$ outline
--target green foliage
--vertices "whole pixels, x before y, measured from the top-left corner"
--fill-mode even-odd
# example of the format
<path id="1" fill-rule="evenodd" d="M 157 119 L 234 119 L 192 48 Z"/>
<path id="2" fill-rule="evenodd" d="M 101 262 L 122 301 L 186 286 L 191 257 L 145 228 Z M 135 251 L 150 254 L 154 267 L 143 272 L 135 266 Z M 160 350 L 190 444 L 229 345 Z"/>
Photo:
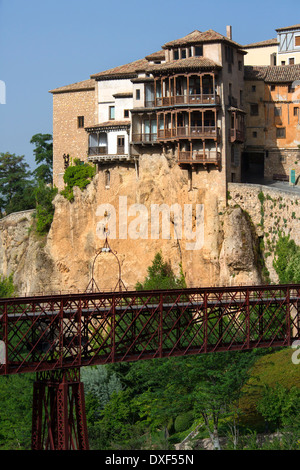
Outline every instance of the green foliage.
<path id="1" fill-rule="evenodd" d="M 0 276 L 0 298 L 9 297 L 14 293 L 15 288 L 13 284 L 13 275 L 12 273 L 9 277 L 5 277 L 1 275 Z"/>
<path id="2" fill-rule="evenodd" d="M 110 400 L 113 393 L 117 393 L 122 390 L 122 386 L 120 380 L 115 373 L 108 373 L 107 367 L 102 365 L 98 365 L 100 366 L 86 367 L 82 368 L 81 375 L 82 380 L 84 384 L 85 389 L 85 393 L 90 396 L 90 406 L 89 408 L 93 407 L 94 417 L 99 417 L 101 411 Z"/>
<path id="3" fill-rule="evenodd" d="M 69 166 L 66 170 L 64 176 L 64 181 L 66 185 L 65 189 L 61 193 L 64 197 L 70 201 L 70 202 L 74 200 L 74 195 L 73 190 L 74 186 L 78 187 L 82 190 L 84 190 L 96 173 L 95 167 L 89 164 L 85 163 L 84 164 L 78 159 L 74 159 L 75 166 Z"/>
<path id="4" fill-rule="evenodd" d="M 0 376 L 0 450 L 29 450 L 31 443 L 31 429 L 33 378 L 32 374 L 26 374 L 22 375 Z"/>
<path id="5" fill-rule="evenodd" d="M 56 195 L 58 191 L 57 188 L 54 188 L 50 185 L 46 185 L 41 179 L 34 191 L 35 198 L 36 202 L 36 211 L 35 215 L 36 223 L 36 232 L 41 235 L 45 235 L 50 229 L 53 219 L 54 213 L 54 209 L 53 200 Z"/>
<path id="6" fill-rule="evenodd" d="M 0 204 L 0 213 L 7 215 L 11 213 L 34 208 L 35 202 L 33 193 L 34 183 L 30 179 L 31 174 L 29 171 L 29 166 L 24 160 L 24 156 L 17 156 L 8 152 L 4 153 L 0 153 L 0 185 L 1 189 Z"/>
<path id="7" fill-rule="evenodd" d="M 272 387 L 265 385 L 261 400 L 258 403 L 257 408 L 268 423 L 274 424 L 278 427 L 289 421 L 291 417 L 297 416 L 300 396 L 300 388 L 294 387 L 288 389 L 281 384 L 276 384 L 276 386 Z"/>
<path id="8" fill-rule="evenodd" d="M 186 287 L 184 276 L 182 270 L 180 276 L 176 277 L 172 270 L 170 264 L 164 261 L 160 252 L 155 255 L 155 256 L 151 266 L 147 268 L 148 274 L 143 284 L 139 282 L 135 285 L 137 290 L 148 290 L 163 289 L 182 288 Z"/>
<path id="9" fill-rule="evenodd" d="M 33 152 L 35 156 L 35 162 L 40 165 L 33 171 L 33 175 L 38 181 L 42 181 L 47 184 L 51 184 L 52 182 L 53 151 L 52 134 L 43 134 L 39 133 L 34 135 L 29 143 L 35 144 L 35 148 Z"/>
<path id="10" fill-rule="evenodd" d="M 273 264 L 279 278 L 279 282 L 284 284 L 287 283 L 300 283 L 300 247 L 291 239 L 289 235 L 287 236 L 280 234 L 276 245 Z"/>
<path id="11" fill-rule="evenodd" d="M 184 431 L 190 428 L 194 421 L 194 415 L 193 411 L 189 411 L 185 413 L 183 413 L 181 414 L 176 417 L 174 425 L 175 430 L 177 433 L 180 432 Z"/>

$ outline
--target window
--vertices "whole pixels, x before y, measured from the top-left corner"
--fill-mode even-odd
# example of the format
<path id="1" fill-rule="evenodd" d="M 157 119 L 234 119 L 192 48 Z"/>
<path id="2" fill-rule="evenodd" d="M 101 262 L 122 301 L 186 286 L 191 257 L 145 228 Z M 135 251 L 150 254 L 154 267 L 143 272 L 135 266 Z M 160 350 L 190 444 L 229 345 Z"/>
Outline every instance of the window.
<path id="1" fill-rule="evenodd" d="M 105 188 L 108 189 L 110 188 L 110 172 L 111 171 L 107 170 L 105 172 Z"/>
<path id="2" fill-rule="evenodd" d="M 238 67 L 239 71 L 242 71 L 242 61 L 238 61 Z"/>
<path id="3" fill-rule="evenodd" d="M 201 45 L 199 46 L 195 46 L 195 55 L 196 57 L 203 56 L 203 46 Z"/>
<path id="4" fill-rule="evenodd" d="M 124 118 L 129 118 L 129 111 L 130 110 L 126 109 L 124 111 Z"/>
<path id="5" fill-rule="evenodd" d="M 179 58 L 179 52 L 177 49 L 173 51 L 173 58 L 174 60 L 178 60 Z"/>
<path id="6" fill-rule="evenodd" d="M 271 85 L 270 88 L 271 91 L 275 91 L 276 88 L 275 85 Z"/>
<path id="7" fill-rule="evenodd" d="M 181 58 L 184 59 L 186 58 L 186 49 L 182 49 L 181 52 Z"/>
<path id="8" fill-rule="evenodd" d="M 252 92 L 256 92 L 256 85 L 252 85 L 252 89 L 251 87 Z"/>
<path id="9" fill-rule="evenodd" d="M 281 66 L 285 66 L 285 61 L 281 61 Z"/>
<path id="10" fill-rule="evenodd" d="M 140 100 L 140 89 L 137 89 L 136 92 L 136 100 Z"/>
<path id="11" fill-rule="evenodd" d="M 125 137 L 121 135 L 119 136 L 117 136 L 117 153 L 119 154 L 123 154 L 125 150 Z"/>
<path id="12" fill-rule="evenodd" d="M 299 111 L 299 107 L 294 107 L 293 112 L 294 116 L 298 116 Z"/>
<path id="13" fill-rule="evenodd" d="M 276 131 L 276 137 L 279 138 L 285 138 L 286 136 L 286 128 L 282 127 L 284 128 L 277 128 Z"/>
<path id="14" fill-rule="evenodd" d="M 250 115 L 253 116 L 258 116 L 259 112 L 258 111 L 258 104 L 250 104 Z"/>
<path id="15" fill-rule="evenodd" d="M 295 59 L 293 58 L 289 58 L 289 65 L 294 65 L 295 63 Z"/>
<path id="16" fill-rule="evenodd" d="M 233 65 L 234 61 L 234 53 L 233 49 L 229 46 L 225 46 L 225 58 L 226 62 L 232 63 Z"/>
<path id="17" fill-rule="evenodd" d="M 109 106 L 109 120 L 114 120 L 115 118 L 115 107 L 113 106 Z"/>
<path id="18" fill-rule="evenodd" d="M 274 110 L 274 116 L 280 116 L 282 115 L 282 111 L 281 107 L 275 107 Z"/>
<path id="19" fill-rule="evenodd" d="M 83 128 L 84 126 L 84 116 L 78 116 L 77 120 L 78 126 L 78 128 Z"/>
<path id="20" fill-rule="evenodd" d="M 254 137 L 252 138 L 257 138 L 257 131 L 253 131 L 252 136 Z"/>
<path id="21" fill-rule="evenodd" d="M 295 47 L 300 47 L 300 36 L 295 36 Z"/>

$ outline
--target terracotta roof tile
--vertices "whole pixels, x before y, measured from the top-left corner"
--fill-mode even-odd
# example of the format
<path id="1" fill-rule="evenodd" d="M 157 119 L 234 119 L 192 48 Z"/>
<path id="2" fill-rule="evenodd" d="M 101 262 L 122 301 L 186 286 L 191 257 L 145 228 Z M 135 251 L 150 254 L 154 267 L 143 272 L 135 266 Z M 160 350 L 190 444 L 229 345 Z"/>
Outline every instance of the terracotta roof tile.
<path id="1" fill-rule="evenodd" d="M 165 60 L 165 52 L 164 50 L 160 50 L 160 51 L 155 52 L 146 56 L 145 59 L 149 61 L 158 60 Z"/>
<path id="2" fill-rule="evenodd" d="M 178 46 L 207 42 L 215 42 L 224 41 L 236 46 L 240 48 L 241 46 L 227 37 L 222 35 L 211 29 L 203 32 L 195 30 L 182 38 L 168 42 L 163 47 L 163 49 Z"/>
<path id="3" fill-rule="evenodd" d="M 296 29 L 300 28 L 300 24 L 295 25 L 286 27 L 282 27 L 275 30 L 277 31 L 282 31 Z"/>
<path id="4" fill-rule="evenodd" d="M 95 88 L 95 80 L 91 79 L 90 79 L 83 81 L 72 84 L 54 89 L 49 91 L 49 93 L 54 93 L 52 94 L 59 93 L 71 92 L 80 91 L 91 90 Z"/>
<path id="5" fill-rule="evenodd" d="M 128 126 L 132 123 L 131 122 L 130 120 L 126 120 L 122 121 L 108 121 L 100 123 L 86 127 L 86 129 L 102 128 L 111 127 L 115 127 Z"/>
<path id="6" fill-rule="evenodd" d="M 161 64 L 153 65 L 149 65 L 146 70 L 146 72 L 151 72 L 153 73 L 162 71 L 179 70 L 190 69 L 213 68 L 221 68 L 221 66 L 217 64 L 213 61 L 207 58 L 203 57 L 191 57 L 186 59 L 175 60 Z"/>
<path id="7" fill-rule="evenodd" d="M 264 47 L 273 46 L 278 44 L 277 38 L 272 38 L 274 39 L 270 39 L 254 43 L 253 43 L 246 45 L 243 46 L 243 49 L 250 48 L 260 47 Z"/>
<path id="8" fill-rule="evenodd" d="M 296 65 L 274 66 L 245 66 L 245 80 L 263 80 L 268 83 L 292 83 L 293 81 L 300 80 L 300 64 L 294 64 Z"/>
<path id="9" fill-rule="evenodd" d="M 123 65 L 98 73 L 91 75 L 91 78 L 95 78 L 96 80 L 108 78 L 116 78 L 120 77 L 124 78 L 129 77 L 127 78 L 135 77 L 136 75 L 136 71 L 138 68 L 142 68 L 147 66 L 149 62 L 145 59 L 141 59 L 136 61 Z"/>

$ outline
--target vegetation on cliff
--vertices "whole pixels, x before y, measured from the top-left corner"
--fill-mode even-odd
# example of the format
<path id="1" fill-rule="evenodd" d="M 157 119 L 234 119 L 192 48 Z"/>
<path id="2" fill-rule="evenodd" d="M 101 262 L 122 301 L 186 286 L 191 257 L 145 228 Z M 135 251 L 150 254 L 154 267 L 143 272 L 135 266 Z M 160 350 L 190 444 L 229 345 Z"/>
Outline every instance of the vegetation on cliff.
<path id="1" fill-rule="evenodd" d="M 52 159 L 53 151 L 52 136 L 49 134 L 37 134 L 32 137 L 30 142 L 35 146 L 34 150 L 36 169 L 32 171 L 29 170 L 29 166 L 24 160 L 24 156 L 17 156 L 8 152 L 4 153 L 0 153 L 0 184 L 1 188 L 0 203 L 0 217 L 16 212 L 31 209 L 37 209 L 34 216 L 36 221 L 35 229 L 38 234 L 43 235 L 49 231 L 54 215 L 54 207 L 52 202 L 58 190 L 52 186 Z"/>
<path id="2" fill-rule="evenodd" d="M 279 278 L 279 282 L 284 284 L 287 283 L 300 283 L 300 247 L 296 245 L 295 241 L 288 236 L 280 234 L 276 246 L 275 251 L 274 262 L 273 264 Z"/>
<path id="3" fill-rule="evenodd" d="M 73 188 L 76 186 L 83 190 L 84 190 L 91 180 L 95 175 L 96 171 L 95 166 L 89 165 L 91 164 L 81 162 L 78 158 L 74 160 L 74 165 L 69 166 L 66 170 L 64 174 L 64 181 L 66 185 L 65 189 L 60 192 L 65 198 L 71 202 L 74 200 L 74 195 Z"/>

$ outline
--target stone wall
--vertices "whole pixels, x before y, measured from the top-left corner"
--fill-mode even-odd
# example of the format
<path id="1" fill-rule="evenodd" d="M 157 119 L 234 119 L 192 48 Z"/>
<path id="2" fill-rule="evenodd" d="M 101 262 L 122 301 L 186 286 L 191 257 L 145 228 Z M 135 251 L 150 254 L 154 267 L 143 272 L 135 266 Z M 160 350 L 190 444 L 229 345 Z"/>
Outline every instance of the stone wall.
<path id="1" fill-rule="evenodd" d="M 270 275 L 271 281 L 275 282 L 279 281 L 277 275 L 273 267 L 274 251 L 278 237 L 280 232 L 291 237 L 297 245 L 300 245 L 300 207 L 299 192 L 290 192 L 272 188 L 266 186 L 251 184 L 240 184 L 228 183 L 228 201 L 230 208 L 238 205 L 249 214 L 254 226 L 256 232 L 261 241 L 261 246 L 263 249 L 264 261 Z"/>
<path id="2" fill-rule="evenodd" d="M 87 161 L 88 143 L 88 135 L 84 128 L 78 127 L 78 116 L 84 116 L 84 127 L 87 127 L 95 124 L 96 108 L 95 89 L 89 90 L 79 90 L 53 94 L 53 182 L 59 189 L 63 189 L 64 185 L 63 181 L 64 165 L 63 154 L 69 154 L 71 159 L 78 158 L 83 161 Z"/>

